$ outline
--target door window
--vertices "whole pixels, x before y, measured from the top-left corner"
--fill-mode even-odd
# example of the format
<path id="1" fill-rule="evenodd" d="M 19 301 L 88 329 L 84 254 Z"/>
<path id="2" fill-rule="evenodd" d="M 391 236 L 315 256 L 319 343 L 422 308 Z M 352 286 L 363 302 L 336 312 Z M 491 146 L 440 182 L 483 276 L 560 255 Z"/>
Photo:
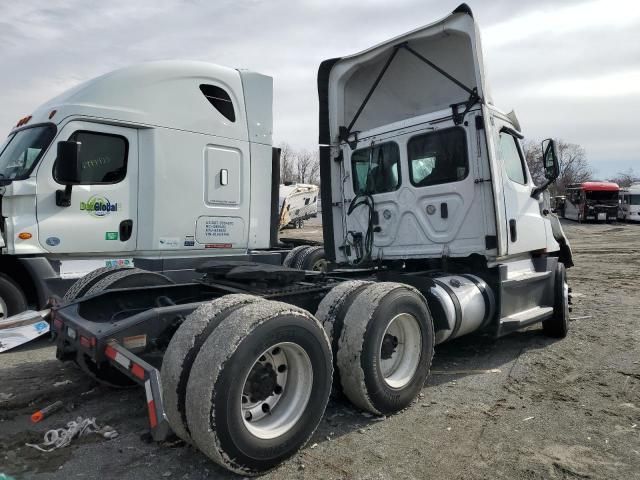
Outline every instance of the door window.
<path id="1" fill-rule="evenodd" d="M 354 193 L 359 194 L 365 193 L 374 194 L 395 191 L 400 186 L 399 147 L 395 142 L 388 142 L 357 150 L 352 153 L 351 161 Z"/>
<path id="2" fill-rule="evenodd" d="M 520 154 L 516 138 L 505 132 L 500 132 L 499 137 L 499 154 L 504 164 L 507 175 L 512 181 L 523 185 L 527 183 L 524 162 Z"/>
<path id="3" fill-rule="evenodd" d="M 113 184 L 121 182 L 126 177 L 128 149 L 128 143 L 125 137 L 118 135 L 86 131 L 77 131 L 72 134 L 69 140 L 80 143 L 78 156 L 80 167 L 80 184 Z M 57 179 L 56 167 L 54 163 L 54 179 Z"/>
<path id="4" fill-rule="evenodd" d="M 413 186 L 421 187 L 460 181 L 467 177 L 469 169 L 465 131 L 460 128 L 452 128 L 417 136 L 410 139 L 407 146 L 410 165 L 410 179 Z"/>

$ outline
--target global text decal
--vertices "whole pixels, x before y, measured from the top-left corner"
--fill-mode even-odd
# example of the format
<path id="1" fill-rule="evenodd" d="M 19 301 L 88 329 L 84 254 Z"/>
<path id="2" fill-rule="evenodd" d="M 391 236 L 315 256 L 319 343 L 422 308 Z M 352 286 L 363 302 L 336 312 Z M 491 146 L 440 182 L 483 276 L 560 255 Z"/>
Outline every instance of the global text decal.
<path id="1" fill-rule="evenodd" d="M 118 212 L 118 203 L 111 203 L 107 198 L 102 196 L 94 195 L 85 202 L 80 202 L 80 211 L 87 211 L 88 214 L 95 217 L 103 217 L 113 212 Z"/>

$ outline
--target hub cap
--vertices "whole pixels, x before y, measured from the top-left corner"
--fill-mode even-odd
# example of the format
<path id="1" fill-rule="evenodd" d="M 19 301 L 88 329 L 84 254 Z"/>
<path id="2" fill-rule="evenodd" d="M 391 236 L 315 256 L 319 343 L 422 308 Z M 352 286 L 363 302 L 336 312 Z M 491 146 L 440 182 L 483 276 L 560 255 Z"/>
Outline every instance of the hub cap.
<path id="1" fill-rule="evenodd" d="M 294 426 L 304 411 L 310 397 L 313 383 L 313 369 L 308 354 L 298 345 L 287 341 L 270 347 L 256 359 L 244 382 L 241 398 L 243 421 L 250 433 L 261 439 L 271 439 L 281 436 Z"/>
<path id="2" fill-rule="evenodd" d="M 319 259 L 312 265 L 312 269 L 311 270 L 315 271 L 326 272 L 328 263 L 326 259 Z"/>
<path id="3" fill-rule="evenodd" d="M 420 363 L 422 342 L 420 325 L 415 317 L 407 313 L 395 315 L 385 330 L 379 349 L 379 363 L 385 383 L 391 388 L 398 389 L 405 387 L 412 379 Z"/>

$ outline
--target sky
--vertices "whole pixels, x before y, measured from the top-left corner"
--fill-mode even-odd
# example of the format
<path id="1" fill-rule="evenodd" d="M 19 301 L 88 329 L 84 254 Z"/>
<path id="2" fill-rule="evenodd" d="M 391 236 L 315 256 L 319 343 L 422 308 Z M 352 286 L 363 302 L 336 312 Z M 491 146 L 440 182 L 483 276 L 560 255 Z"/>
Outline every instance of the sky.
<path id="1" fill-rule="evenodd" d="M 383 0 L 359 1 L 308 0 L 288 1 L 270 0 L 27 0 L 16 1 L 0 0 L 0 128 L 8 132 L 19 119 L 34 110 L 38 105 L 78 83 L 120 67 L 146 61 L 166 59 L 193 59 L 257 71 L 274 77 L 274 143 L 286 142 L 296 148 L 315 149 L 317 144 L 318 114 L 316 83 L 317 67 L 322 60 L 352 54 L 392 37 L 444 17 L 461 2 L 446 0 Z M 632 167 L 640 174 L 640 135 L 633 119 L 640 112 L 640 2 L 629 0 L 478 0 L 468 2 L 481 28 L 485 62 L 494 103 L 504 111 L 515 109 L 526 137 L 534 139 L 553 137 L 583 146 L 597 178 L 607 178 Z"/>

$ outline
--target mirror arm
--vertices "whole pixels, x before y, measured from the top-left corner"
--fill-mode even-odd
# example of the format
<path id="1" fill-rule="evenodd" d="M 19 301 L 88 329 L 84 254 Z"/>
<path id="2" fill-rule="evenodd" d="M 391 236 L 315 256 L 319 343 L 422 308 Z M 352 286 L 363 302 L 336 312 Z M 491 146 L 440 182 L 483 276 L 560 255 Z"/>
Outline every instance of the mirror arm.
<path id="1" fill-rule="evenodd" d="M 549 180 L 547 180 L 543 185 L 535 187 L 532 191 L 531 196 L 531 197 L 539 201 L 539 197 L 542 192 L 544 192 L 555 179 L 556 178 Z"/>
<path id="2" fill-rule="evenodd" d="M 71 207 L 71 201 L 72 185 L 66 185 L 64 190 L 56 190 L 56 205 L 60 207 Z"/>

